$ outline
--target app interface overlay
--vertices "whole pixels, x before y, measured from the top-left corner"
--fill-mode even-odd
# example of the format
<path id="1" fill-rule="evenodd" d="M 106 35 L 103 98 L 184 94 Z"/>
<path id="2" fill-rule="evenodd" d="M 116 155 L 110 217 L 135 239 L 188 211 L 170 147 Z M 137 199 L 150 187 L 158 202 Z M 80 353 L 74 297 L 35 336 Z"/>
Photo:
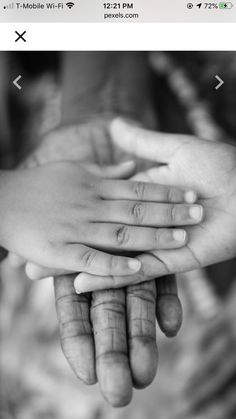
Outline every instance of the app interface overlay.
<path id="1" fill-rule="evenodd" d="M 76 0 L 70 1 L 64 0 L 38 0 L 34 1 L 20 0 L 1 0 L 0 11 L 0 22 L 92 22 L 115 22 L 119 23 L 123 22 L 127 23 L 144 22 L 236 22 L 236 4 L 234 0 L 223 2 L 219 1 L 209 2 L 201 2 L 198 0 L 183 0 L 179 1 L 167 0 L 130 0 L 112 1 L 96 0 Z"/>

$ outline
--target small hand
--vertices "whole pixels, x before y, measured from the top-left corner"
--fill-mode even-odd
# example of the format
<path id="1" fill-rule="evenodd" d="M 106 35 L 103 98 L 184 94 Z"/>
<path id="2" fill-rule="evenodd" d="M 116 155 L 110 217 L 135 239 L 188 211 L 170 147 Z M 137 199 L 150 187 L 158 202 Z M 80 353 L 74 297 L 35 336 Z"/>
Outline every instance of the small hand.
<path id="1" fill-rule="evenodd" d="M 117 231 L 118 226 L 111 221 L 115 218 L 108 207 L 114 202 L 109 200 L 110 190 L 114 186 L 106 181 L 100 180 L 78 164 L 67 162 L 59 162 L 46 165 L 38 168 L 14 172 L 8 175 L 5 183 L 6 193 L 6 198 L 1 208 L 3 212 L 4 224 L 1 233 L 1 239 L 4 247 L 25 258 L 48 267 L 64 268 L 73 271 L 97 271 L 98 267 L 102 272 L 115 271 L 131 274 L 139 269 L 139 263 L 133 259 L 120 256 L 112 256 L 90 247 L 91 245 L 99 248 L 101 242 L 100 229 L 104 230 L 104 248 L 114 242 L 115 246 L 115 239 L 112 232 Z M 118 194 L 128 193 L 127 186 L 118 184 Z M 110 214 L 110 224 L 103 225 L 105 210 Z"/>
<path id="2" fill-rule="evenodd" d="M 182 247 L 187 241 L 185 230 L 180 229 L 158 228 L 187 224 L 194 224 L 200 220 L 191 217 L 191 212 L 196 206 L 180 203 L 186 201 L 185 192 L 178 189 L 139 182 L 104 179 L 93 174 L 82 165 L 71 162 L 56 162 L 35 169 L 21 170 L 9 177 L 6 183 L 7 195 L 4 227 L 1 232 L 1 238 L 4 247 L 36 263 L 52 268 L 93 273 L 100 271 L 102 275 L 130 275 L 139 270 L 141 265 L 138 260 L 104 253 L 100 250 L 112 252 L 120 251 L 134 251 Z M 165 214 L 170 208 L 174 208 L 175 216 L 172 220 L 166 219 Z M 8 233 L 14 230 L 14 238 Z"/>
<path id="3" fill-rule="evenodd" d="M 181 249 L 169 250 L 154 250 L 138 257 L 142 262 L 142 271 L 134 279 L 135 283 L 156 277 L 158 272 L 159 276 L 176 272 L 187 271 L 232 258 L 236 255 L 236 224 L 235 220 L 236 202 L 236 150 L 235 146 L 223 143 L 213 143 L 209 141 L 203 141 L 190 136 L 157 133 L 138 128 L 119 120 L 115 120 L 111 127 L 111 132 L 114 142 L 127 152 L 139 156 L 150 159 L 159 165 L 139 175 L 136 180 L 160 183 L 166 185 L 173 185 L 185 188 L 192 188 L 197 191 L 200 201 L 204 208 L 204 221 L 200 224 L 186 228 L 189 238 L 188 244 Z M 75 282 L 80 291 L 85 291 L 124 286 L 132 283 L 132 278 L 124 277 L 103 278 L 85 274 L 81 274 Z"/>

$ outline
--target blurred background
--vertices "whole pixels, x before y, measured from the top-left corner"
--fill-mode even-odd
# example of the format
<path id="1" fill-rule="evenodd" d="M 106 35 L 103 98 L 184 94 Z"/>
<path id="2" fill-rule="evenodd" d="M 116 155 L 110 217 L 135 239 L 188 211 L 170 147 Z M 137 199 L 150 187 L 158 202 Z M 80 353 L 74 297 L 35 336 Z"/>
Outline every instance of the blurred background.
<path id="1" fill-rule="evenodd" d="M 53 284 L 49 281 L 31 283 L 25 279 L 24 273 L 10 268 L 3 262 L 1 268 L 0 317 L 1 346 L 0 351 L 0 418 L 6 419 L 146 419 L 236 419 L 236 265 L 235 260 L 213 266 L 208 269 L 183 274 L 178 279 L 180 295 L 184 308 L 184 322 L 179 337 L 169 340 L 156 330 L 160 356 L 159 372 L 153 384 L 145 390 L 136 390 L 131 404 L 127 408 L 113 409 L 104 402 L 97 386 L 86 387 L 75 378 L 61 352 L 54 302 Z M 151 73 L 151 87 L 150 92 L 160 131 L 179 133 L 191 133 L 211 141 L 236 141 L 236 52 L 191 52 L 179 53 L 150 52 L 148 56 Z M 61 53 L 28 53 L 0 53 L 0 168 L 9 168 L 14 166 L 33 150 L 45 133 L 60 123 L 60 73 Z M 20 94 L 12 85 L 12 79 L 24 72 L 24 88 Z M 223 89 L 215 90 L 217 73 L 225 82 Z"/>

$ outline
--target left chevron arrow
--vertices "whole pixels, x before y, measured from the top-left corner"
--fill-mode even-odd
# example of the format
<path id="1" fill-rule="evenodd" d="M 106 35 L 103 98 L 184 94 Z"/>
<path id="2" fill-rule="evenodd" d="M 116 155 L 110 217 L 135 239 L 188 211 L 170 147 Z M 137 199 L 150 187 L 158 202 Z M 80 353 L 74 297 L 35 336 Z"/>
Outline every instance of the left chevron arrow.
<path id="1" fill-rule="evenodd" d="M 13 85 L 18 89 L 21 90 L 22 88 L 22 86 L 18 83 L 22 77 L 20 74 L 18 77 L 17 75 L 17 78 L 13 81 Z"/>

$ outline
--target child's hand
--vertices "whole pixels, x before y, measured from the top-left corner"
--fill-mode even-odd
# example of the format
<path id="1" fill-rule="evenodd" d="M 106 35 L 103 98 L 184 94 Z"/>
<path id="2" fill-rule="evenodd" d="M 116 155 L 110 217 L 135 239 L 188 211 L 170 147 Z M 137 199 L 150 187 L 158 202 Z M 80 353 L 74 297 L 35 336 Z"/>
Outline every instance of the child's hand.
<path id="1" fill-rule="evenodd" d="M 195 200 L 194 192 L 187 193 L 179 189 L 151 184 L 119 180 L 102 179 L 88 171 L 81 165 L 69 162 L 58 162 L 35 169 L 23 170 L 5 174 L 6 178 L 2 188 L 5 192 L 6 199 L 2 200 L 1 215 L 3 222 L 1 233 L 2 246 L 26 259 L 49 268 L 64 269 L 104 275 L 130 275 L 138 271 L 141 266 L 139 261 L 127 257 L 110 255 L 98 250 L 127 251 L 135 251 L 155 249 L 169 249 L 183 246 L 186 242 L 185 230 L 179 229 L 153 228 L 174 226 L 191 225 L 200 222 L 202 213 L 200 206 L 181 203 Z"/>

